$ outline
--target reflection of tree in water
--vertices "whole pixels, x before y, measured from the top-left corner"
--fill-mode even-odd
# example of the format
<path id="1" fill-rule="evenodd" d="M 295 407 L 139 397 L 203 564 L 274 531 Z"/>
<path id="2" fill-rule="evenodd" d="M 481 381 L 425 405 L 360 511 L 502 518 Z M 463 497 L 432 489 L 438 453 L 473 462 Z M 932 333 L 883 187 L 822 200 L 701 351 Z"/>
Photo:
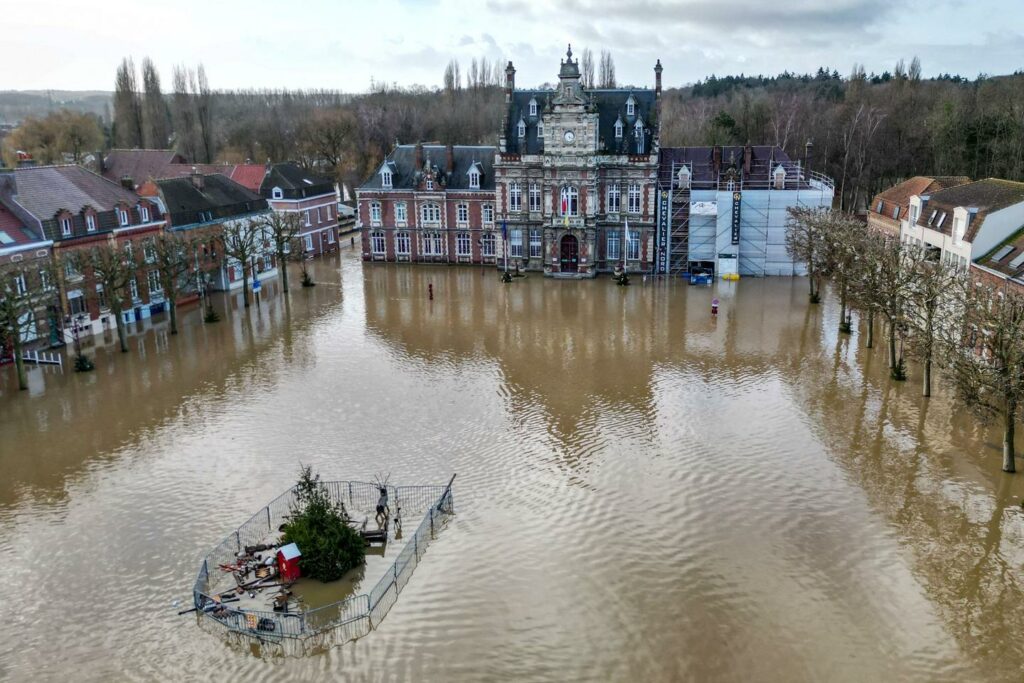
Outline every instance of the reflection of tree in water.
<path id="1" fill-rule="evenodd" d="M 943 395 L 924 400 L 911 388 L 891 383 L 885 375 L 884 360 L 855 346 L 846 350 L 843 363 L 822 353 L 793 358 L 805 368 L 793 381 L 796 393 L 817 426 L 819 436 L 828 446 L 829 457 L 847 472 L 898 533 L 900 541 L 913 552 L 913 571 L 946 627 L 963 650 L 985 670 L 1020 676 L 1024 653 L 1019 636 L 1024 632 L 1024 593 L 1016 573 L 1021 553 L 1017 543 L 1004 542 L 1004 530 L 1013 530 L 1015 537 L 1022 520 L 1014 502 L 1021 492 L 1020 478 L 1001 474 L 992 435 L 966 424 L 952 413 L 952 407 Z"/>

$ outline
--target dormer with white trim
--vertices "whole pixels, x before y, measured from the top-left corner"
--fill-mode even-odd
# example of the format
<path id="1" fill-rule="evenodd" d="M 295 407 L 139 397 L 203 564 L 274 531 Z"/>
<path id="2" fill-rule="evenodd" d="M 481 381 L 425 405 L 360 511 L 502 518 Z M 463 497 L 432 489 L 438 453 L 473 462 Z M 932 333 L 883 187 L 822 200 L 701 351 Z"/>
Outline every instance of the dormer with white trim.
<path id="1" fill-rule="evenodd" d="M 678 189 L 689 189 L 691 185 L 691 172 L 689 166 L 683 165 L 677 174 Z"/>
<path id="2" fill-rule="evenodd" d="M 274 187 L 272 190 L 272 199 L 283 199 L 283 189 L 280 187 Z"/>
<path id="3" fill-rule="evenodd" d="M 382 188 L 388 189 L 392 189 L 393 187 L 394 170 L 391 162 L 385 162 L 382 166 L 380 173 Z"/>
<path id="4" fill-rule="evenodd" d="M 477 162 L 473 162 L 470 166 L 467 172 L 468 180 L 468 188 L 476 190 L 480 188 L 483 177 L 483 171 L 481 165 Z"/>
<path id="5" fill-rule="evenodd" d="M 626 101 L 626 116 L 631 117 L 636 115 L 635 106 L 636 102 L 631 94 Z"/>
<path id="6" fill-rule="evenodd" d="M 531 117 L 536 117 L 538 114 L 538 107 L 537 102 L 535 98 L 531 98 L 528 105 L 529 115 Z"/>
<path id="7" fill-rule="evenodd" d="M 614 135 L 616 140 L 622 139 L 623 135 L 624 128 L 622 120 L 620 116 L 616 121 L 614 125 Z"/>
<path id="8" fill-rule="evenodd" d="M 786 171 L 784 167 L 780 164 L 773 172 L 772 176 L 773 178 L 773 188 L 777 190 L 781 190 L 785 189 Z"/>
<path id="9" fill-rule="evenodd" d="M 520 118 L 517 128 L 517 132 L 520 139 L 525 138 L 526 134 L 526 124 L 524 119 Z"/>

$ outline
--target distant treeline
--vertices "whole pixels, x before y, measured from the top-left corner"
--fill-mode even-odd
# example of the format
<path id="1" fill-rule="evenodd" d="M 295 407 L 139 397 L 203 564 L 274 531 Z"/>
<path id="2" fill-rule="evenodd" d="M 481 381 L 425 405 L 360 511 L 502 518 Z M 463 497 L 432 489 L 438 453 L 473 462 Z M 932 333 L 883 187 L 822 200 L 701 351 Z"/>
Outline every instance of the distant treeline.
<path id="1" fill-rule="evenodd" d="M 861 209 L 876 191 L 916 173 L 1024 179 L 1024 74 L 968 79 L 953 74 L 924 79 L 916 57 L 908 66 L 901 63 L 881 74 L 868 74 L 858 65 L 846 76 L 824 66 L 815 73 L 769 76 L 712 76 L 697 84 L 665 90 L 661 120 L 661 145 L 778 144 L 794 159 L 804 159 L 806 141 L 813 140 L 812 168 L 835 178 L 842 209 Z M 395 143 L 430 141 L 470 144 L 496 144 L 504 108 L 502 64 L 481 59 L 464 70 L 455 60 L 445 66 L 442 88 L 406 87 L 374 83 L 368 93 L 354 95 L 332 90 L 216 90 L 207 82 L 202 67 L 173 69 L 171 94 L 162 93 L 159 75 L 147 58 L 138 77 L 130 59 L 119 65 L 111 115 L 105 133 L 113 146 L 171 146 L 195 161 L 293 160 L 323 170 L 352 186 L 365 178 Z M 585 80 L 596 85 L 615 84 L 614 63 L 607 52 L 596 59 L 586 51 L 581 62 Z"/>

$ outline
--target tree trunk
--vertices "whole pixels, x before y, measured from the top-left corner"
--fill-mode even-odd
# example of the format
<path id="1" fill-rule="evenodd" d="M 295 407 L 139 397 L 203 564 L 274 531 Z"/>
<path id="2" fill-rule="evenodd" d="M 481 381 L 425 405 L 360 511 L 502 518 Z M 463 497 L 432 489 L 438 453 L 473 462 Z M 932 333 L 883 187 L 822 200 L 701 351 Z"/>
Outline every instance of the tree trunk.
<path id="1" fill-rule="evenodd" d="M 923 391 L 922 395 L 925 397 L 931 397 L 931 385 L 932 363 L 930 355 L 925 360 L 923 370 Z"/>
<path id="2" fill-rule="evenodd" d="M 178 333 L 177 325 L 177 321 L 176 298 L 169 298 L 168 302 L 170 325 L 170 334 L 175 335 Z"/>
<path id="3" fill-rule="evenodd" d="M 888 324 L 888 363 L 890 371 L 896 367 L 896 333 L 894 324 L 890 321 Z"/>
<path id="4" fill-rule="evenodd" d="M 1003 450 L 1003 462 L 1002 471 L 1009 473 L 1015 473 L 1015 458 L 1014 447 L 1016 412 L 1016 402 L 1011 399 L 1007 399 L 1004 408 L 1004 427 Z"/>
<path id="5" fill-rule="evenodd" d="M 243 277 L 243 297 L 244 307 L 246 308 L 250 307 L 249 296 L 249 289 L 248 280 L 247 267 L 242 269 Z"/>
<path id="6" fill-rule="evenodd" d="M 289 286 L 287 265 L 287 261 L 284 257 L 284 253 L 278 253 L 278 267 L 281 272 L 282 291 L 286 294 L 289 290 Z"/>
<path id="7" fill-rule="evenodd" d="M 23 356 L 23 348 L 21 336 L 20 322 L 15 316 L 15 323 L 12 336 L 12 346 L 19 386 L 19 390 L 28 390 L 27 376 Z"/>
<path id="8" fill-rule="evenodd" d="M 874 336 L 874 311 L 869 309 L 867 317 L 867 325 L 866 348 L 873 348 Z"/>
<path id="9" fill-rule="evenodd" d="M 112 305 L 110 310 L 115 317 L 116 326 L 121 352 L 128 352 L 125 324 L 121 315 L 122 311 L 121 307 L 116 307 Z"/>
<path id="10" fill-rule="evenodd" d="M 847 303 L 846 290 L 845 283 L 840 286 L 840 324 L 839 326 L 840 332 L 849 333 L 851 330 L 847 320 Z"/>

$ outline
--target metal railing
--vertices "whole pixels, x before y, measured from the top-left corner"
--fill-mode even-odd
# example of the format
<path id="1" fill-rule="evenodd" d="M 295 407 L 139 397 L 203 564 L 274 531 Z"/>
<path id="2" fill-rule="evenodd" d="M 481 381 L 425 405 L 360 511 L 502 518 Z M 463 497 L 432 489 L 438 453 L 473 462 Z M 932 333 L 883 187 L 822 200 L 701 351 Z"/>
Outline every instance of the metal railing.
<path id="1" fill-rule="evenodd" d="M 221 566 L 235 563 L 237 551 L 264 541 L 288 520 L 294 501 L 294 487 L 276 498 L 260 510 L 207 554 L 200 565 L 193 590 L 194 605 L 201 624 L 213 624 L 242 642 L 254 640 L 265 646 L 272 645 L 282 654 L 295 654 L 340 644 L 367 634 L 381 621 L 393 605 L 446 518 L 454 513 L 451 481 L 446 485 L 422 486 L 387 486 L 389 499 L 396 508 L 401 508 L 403 516 L 424 513 L 421 522 L 388 569 L 368 593 L 356 595 L 322 607 L 287 613 L 238 608 L 215 601 L 219 580 L 230 578 L 231 573 L 221 571 Z M 323 483 L 333 501 L 343 503 L 347 510 L 373 510 L 379 495 L 379 484 L 365 482 L 336 481 Z"/>

